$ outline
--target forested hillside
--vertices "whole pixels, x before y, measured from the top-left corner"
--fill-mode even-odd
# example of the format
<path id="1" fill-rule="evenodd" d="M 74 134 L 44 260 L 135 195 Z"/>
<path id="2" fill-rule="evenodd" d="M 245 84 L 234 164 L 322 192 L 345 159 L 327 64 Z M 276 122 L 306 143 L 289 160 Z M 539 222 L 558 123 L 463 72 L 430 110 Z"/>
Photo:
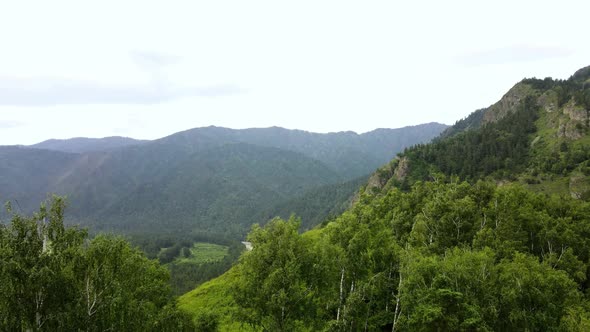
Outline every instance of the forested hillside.
<path id="1" fill-rule="evenodd" d="M 590 261 L 590 204 L 587 200 L 588 128 L 590 70 L 587 66 L 567 80 L 526 79 L 515 86 L 497 103 L 462 120 L 432 143 L 409 148 L 372 175 L 352 207 L 337 218 L 309 232 L 299 234 L 301 222 L 295 217 L 289 220 L 275 219 L 264 227 L 254 226 L 249 235 L 253 250 L 242 255 L 238 264 L 227 273 L 182 296 L 179 301 L 180 307 L 191 314 L 198 325 L 214 319 L 220 330 L 331 331 L 511 331 L 585 331 L 590 329 L 589 267 Z"/>
<path id="2" fill-rule="evenodd" d="M 395 129 L 377 129 L 360 135 L 353 132 L 341 132 L 324 134 L 314 133 L 298 130 L 289 130 L 278 127 L 237 130 L 215 127 L 198 128 L 178 133 L 161 140 L 164 142 L 185 145 L 193 145 L 197 142 L 238 142 L 299 152 L 307 156 L 320 161 L 343 176 L 350 179 L 366 175 L 390 159 L 405 148 L 421 142 L 428 142 L 448 127 L 438 123 L 428 123 L 415 126 L 411 126 Z"/>
<path id="3" fill-rule="evenodd" d="M 214 233 L 228 233 L 238 235 L 256 221 L 254 217 L 259 210 L 269 209 L 272 204 L 301 194 L 315 187 L 342 181 L 340 176 L 322 164 L 301 154 L 272 148 L 237 143 L 195 153 L 172 169 L 166 175 L 154 179 L 148 183 L 138 185 L 134 190 L 119 200 L 103 208 L 97 215 L 93 227 L 99 229 L 118 229 L 130 232 L 137 230 L 162 229 L 210 231 Z"/>
<path id="4" fill-rule="evenodd" d="M 241 239 L 252 223 L 278 215 L 287 215 L 294 212 L 303 216 L 309 227 L 321 222 L 327 216 L 341 211 L 360 184 L 348 185 L 349 181 L 368 174 L 405 147 L 432 139 L 447 126 L 433 123 L 398 129 L 381 129 L 361 135 L 350 132 L 320 134 L 276 128 L 237 130 L 215 127 L 198 128 L 179 133 L 154 141 L 136 141 L 123 138 L 52 140 L 29 147 L 0 147 L 0 201 L 12 201 L 21 212 L 33 212 L 36 205 L 51 193 L 66 195 L 71 207 L 67 216 L 69 222 L 92 226 L 90 231 L 111 230 L 118 232 L 147 234 L 205 232 Z M 309 200 L 310 195 L 320 198 L 322 204 L 312 207 L 297 202 Z M 320 188 L 337 188 L 322 194 Z"/>
<path id="5" fill-rule="evenodd" d="M 63 226 L 65 207 L 63 199 L 54 197 L 47 205 L 42 205 L 38 212 L 30 216 L 19 215 L 9 207 L 10 220 L 0 225 L 0 330 L 7 331 L 193 331 L 194 327 L 189 317 L 177 309 L 168 284 L 169 272 L 155 261 L 149 260 L 141 252 L 119 237 L 102 235 L 89 239 L 85 230 Z"/>
<path id="6" fill-rule="evenodd" d="M 445 131 L 433 144 L 419 145 L 408 149 L 398 158 L 401 168 L 397 169 L 397 180 L 407 187 L 416 181 L 430 179 L 433 172 L 441 172 L 447 175 L 456 175 L 471 182 L 485 176 L 500 181 L 517 181 L 536 191 L 564 194 L 586 199 L 590 197 L 590 184 L 587 180 L 590 151 L 590 66 L 578 71 L 567 80 L 541 79 L 525 79 L 516 85 L 497 103 L 488 108 L 477 111 Z"/>

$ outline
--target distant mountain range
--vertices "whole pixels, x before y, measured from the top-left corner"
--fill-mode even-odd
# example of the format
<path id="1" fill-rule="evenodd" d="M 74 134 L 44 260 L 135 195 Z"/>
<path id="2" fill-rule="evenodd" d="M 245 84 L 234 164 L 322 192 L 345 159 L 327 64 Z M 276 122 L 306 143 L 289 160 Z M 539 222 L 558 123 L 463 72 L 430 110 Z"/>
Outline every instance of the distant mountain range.
<path id="1" fill-rule="evenodd" d="M 83 153 L 99 151 L 105 151 L 128 146 L 140 144 L 146 142 L 145 140 L 138 140 L 126 137 L 114 136 L 113 137 L 97 138 L 88 138 L 82 137 L 67 139 L 52 139 L 28 146 L 34 148 L 66 152 L 75 153 Z"/>
<path id="2" fill-rule="evenodd" d="M 405 148 L 418 143 L 425 143 L 439 134 L 448 127 L 435 122 L 423 125 L 393 129 L 380 129 L 360 135 L 352 132 L 320 134 L 274 127 L 270 128 L 238 130 L 216 127 L 195 128 L 152 141 L 142 141 L 119 137 L 111 137 L 100 139 L 78 138 L 66 140 L 50 140 L 30 146 L 1 146 L 0 152 L 0 201 L 13 201 L 14 207 L 30 213 L 50 192 L 68 196 L 70 204 L 69 213 L 70 222 L 90 225 L 92 230 L 112 230 L 128 232 L 184 232 L 196 230 L 214 233 L 241 235 L 252 223 L 265 221 L 260 219 L 293 212 L 305 215 L 304 224 L 310 226 L 335 211 L 334 207 L 345 208 L 344 203 L 356 190 L 361 182 L 352 180 L 366 176 Z M 320 197 L 324 203 L 315 210 L 305 203 Z"/>

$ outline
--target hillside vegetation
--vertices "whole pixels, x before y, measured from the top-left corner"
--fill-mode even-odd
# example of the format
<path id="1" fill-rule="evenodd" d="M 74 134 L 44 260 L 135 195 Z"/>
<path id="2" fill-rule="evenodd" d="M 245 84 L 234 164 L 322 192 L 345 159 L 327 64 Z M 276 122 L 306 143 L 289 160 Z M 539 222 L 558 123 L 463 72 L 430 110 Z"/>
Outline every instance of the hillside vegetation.
<path id="1" fill-rule="evenodd" d="M 7 331 L 193 331 L 194 327 L 190 318 L 177 309 L 168 284 L 169 272 L 155 261 L 149 260 L 138 250 L 119 237 L 102 235 L 89 239 L 85 230 L 64 226 L 63 221 L 65 204 L 61 198 L 53 198 L 48 205 L 42 205 L 38 212 L 29 217 L 15 213 L 8 207 L 11 218 L 9 222 L 0 224 L 0 330 Z"/>
<path id="2" fill-rule="evenodd" d="M 214 319 L 220 331 L 238 331 L 242 323 L 258 331 L 378 331 L 510 331 L 585 331 L 590 329 L 590 308 L 588 268 L 590 263 L 590 204 L 587 200 L 588 129 L 590 66 L 579 71 L 568 80 L 526 79 L 515 86 L 499 102 L 460 121 L 431 144 L 421 144 L 406 150 L 372 175 L 350 209 L 320 228 L 300 234 L 301 221 L 294 217 L 288 220 L 276 219 L 264 226 L 254 226 L 249 235 L 254 250 L 243 254 L 231 272 L 180 297 L 181 308 L 191 314 L 197 324 Z"/>
<path id="3" fill-rule="evenodd" d="M 350 132 L 320 134 L 276 128 L 236 130 L 214 127 L 198 128 L 182 132 L 155 141 L 136 141 L 122 138 L 51 140 L 29 147 L 0 147 L 0 201 L 13 201 L 15 207 L 26 213 L 34 211 L 37 204 L 51 193 L 67 196 L 71 206 L 67 221 L 90 226 L 92 231 L 110 231 L 148 234 L 205 232 L 241 239 L 252 223 L 293 212 L 304 216 L 306 225 L 310 227 L 319 223 L 326 217 L 342 211 L 348 200 L 358 189 L 357 182 L 348 182 L 370 173 L 405 147 L 429 140 L 439 134 L 446 126 L 434 123 L 398 129 L 381 129 L 361 135 Z M 310 197 L 319 197 L 322 203 L 311 208 L 300 202 L 309 201 Z M 326 187 L 326 195 L 320 192 Z"/>
<path id="4" fill-rule="evenodd" d="M 433 144 L 419 145 L 405 150 L 397 159 L 404 164 L 403 175 L 396 178 L 407 188 L 416 181 L 430 179 L 432 173 L 441 172 L 447 175 L 455 175 L 472 182 L 484 177 L 500 181 L 517 181 L 533 190 L 550 193 L 567 194 L 577 198 L 590 199 L 590 185 L 585 179 L 590 172 L 588 165 L 590 154 L 590 94 L 590 67 L 579 70 L 569 80 L 539 79 L 525 79 L 516 85 L 497 103 L 488 108 L 477 111 L 445 131 Z"/>

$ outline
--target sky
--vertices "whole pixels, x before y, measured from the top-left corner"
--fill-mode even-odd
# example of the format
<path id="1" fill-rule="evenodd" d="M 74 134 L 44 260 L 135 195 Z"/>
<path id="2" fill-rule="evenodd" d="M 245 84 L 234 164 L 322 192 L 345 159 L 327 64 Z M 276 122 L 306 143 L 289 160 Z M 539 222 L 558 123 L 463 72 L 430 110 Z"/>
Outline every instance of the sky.
<path id="1" fill-rule="evenodd" d="M 475 110 L 493 104 L 516 83 L 526 77 L 550 77 L 566 79 L 579 68 L 590 65 L 590 44 L 587 37 L 590 0 L 436 1 L 305 1 L 222 1 L 22 1 L 0 2 L 0 145 L 35 143 L 52 138 L 124 136 L 142 139 L 153 139 L 191 128 L 213 125 L 234 128 L 278 126 L 317 132 L 354 131 L 360 133 L 379 128 L 395 128 L 429 122 L 452 124 Z"/>

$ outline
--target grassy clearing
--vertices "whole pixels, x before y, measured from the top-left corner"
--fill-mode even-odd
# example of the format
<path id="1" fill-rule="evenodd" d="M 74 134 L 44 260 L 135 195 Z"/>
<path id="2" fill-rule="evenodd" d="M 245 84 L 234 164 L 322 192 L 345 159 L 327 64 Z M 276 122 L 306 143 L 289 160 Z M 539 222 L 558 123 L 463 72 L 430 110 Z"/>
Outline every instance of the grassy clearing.
<path id="1" fill-rule="evenodd" d="M 195 321 L 213 316 L 217 318 L 219 322 L 219 331 L 257 331 L 241 323 L 236 320 L 237 307 L 229 291 L 236 277 L 234 268 L 217 278 L 203 284 L 178 298 L 178 304 L 180 309 L 185 311 L 191 315 Z"/>
<path id="2" fill-rule="evenodd" d="M 559 195 L 569 195 L 569 177 L 556 177 L 553 179 L 544 179 L 538 184 L 530 184 L 522 183 L 526 188 L 532 191 L 552 195 L 552 194 Z"/>
<path id="3" fill-rule="evenodd" d="M 200 242 L 196 242 L 190 249 L 190 253 L 191 253 L 189 257 L 182 257 L 182 252 L 180 257 L 176 258 L 174 262 L 182 264 L 198 264 L 214 262 L 221 261 L 228 253 L 229 247 L 221 245 L 209 243 Z"/>

